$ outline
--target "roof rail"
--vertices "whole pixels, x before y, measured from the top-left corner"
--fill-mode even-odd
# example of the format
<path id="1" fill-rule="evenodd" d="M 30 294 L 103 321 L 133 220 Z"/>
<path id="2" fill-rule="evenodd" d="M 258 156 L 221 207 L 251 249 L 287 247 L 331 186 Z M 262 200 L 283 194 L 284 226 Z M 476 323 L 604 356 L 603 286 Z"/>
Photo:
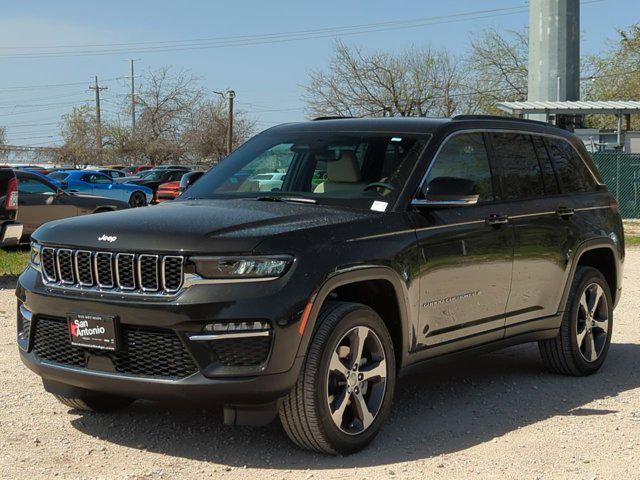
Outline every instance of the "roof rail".
<path id="1" fill-rule="evenodd" d="M 458 120 L 500 120 L 530 123 L 549 126 L 547 122 L 535 120 L 495 115 L 458 115 L 451 118 L 455 121 Z"/>
<path id="2" fill-rule="evenodd" d="M 347 119 L 354 118 L 356 117 L 348 116 L 321 116 L 319 117 L 313 118 L 312 121 L 332 120 L 343 119 Z"/>

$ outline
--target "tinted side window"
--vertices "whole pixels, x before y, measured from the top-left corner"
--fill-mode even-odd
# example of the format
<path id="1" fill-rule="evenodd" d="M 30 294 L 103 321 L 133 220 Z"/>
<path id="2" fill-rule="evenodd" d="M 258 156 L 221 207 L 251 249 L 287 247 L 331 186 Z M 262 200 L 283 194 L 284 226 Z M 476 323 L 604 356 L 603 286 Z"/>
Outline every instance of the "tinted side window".
<path id="1" fill-rule="evenodd" d="M 30 178 L 23 178 L 19 180 L 18 189 L 18 193 L 29 194 L 51 194 L 56 193 L 56 190 L 50 187 L 46 184 L 36 179 Z"/>
<path id="2" fill-rule="evenodd" d="M 563 193 L 582 192 L 591 191 L 595 189 L 595 184 L 589 172 L 576 151 L 567 141 L 558 139 L 549 139 L 548 142 L 550 156 L 561 186 Z"/>
<path id="3" fill-rule="evenodd" d="M 559 193 L 559 189 L 558 182 L 551 163 L 543 138 L 539 136 L 532 136 L 533 141 L 541 168 L 544 182 L 545 192 L 548 195 L 554 195 Z"/>
<path id="4" fill-rule="evenodd" d="M 494 151 L 501 168 L 503 193 L 504 199 L 522 199 L 543 196 L 545 192 L 541 169 L 531 137 L 525 134 L 513 133 L 492 133 Z"/>
<path id="5" fill-rule="evenodd" d="M 485 201 L 490 201 L 494 199 L 490 166 L 482 133 L 457 134 L 445 143 L 435 159 L 425 183 L 426 186 L 434 179 L 440 177 L 452 177 L 470 180 L 476 184 L 480 202 Z"/>

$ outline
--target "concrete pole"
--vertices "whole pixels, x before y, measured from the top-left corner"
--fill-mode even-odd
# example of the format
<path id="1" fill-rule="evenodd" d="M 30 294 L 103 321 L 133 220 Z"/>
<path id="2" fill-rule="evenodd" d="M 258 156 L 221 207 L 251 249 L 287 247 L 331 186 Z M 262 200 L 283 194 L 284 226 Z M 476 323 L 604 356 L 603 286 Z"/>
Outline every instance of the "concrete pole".
<path id="1" fill-rule="evenodd" d="M 580 0 L 530 0 L 529 57 L 528 101 L 575 101 L 580 99 Z M 544 121 L 545 115 L 535 115 L 536 119 Z"/>

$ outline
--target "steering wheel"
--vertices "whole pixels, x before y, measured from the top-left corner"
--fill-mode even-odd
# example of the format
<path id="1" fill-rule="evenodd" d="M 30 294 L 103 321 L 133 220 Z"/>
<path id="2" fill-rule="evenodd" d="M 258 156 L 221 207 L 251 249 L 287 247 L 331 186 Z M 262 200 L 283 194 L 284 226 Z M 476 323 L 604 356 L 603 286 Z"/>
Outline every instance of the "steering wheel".
<path id="1" fill-rule="evenodd" d="M 370 183 L 364 187 L 363 191 L 367 191 L 376 188 L 383 188 L 390 191 L 394 191 L 395 190 L 395 186 L 385 182 L 374 182 Z"/>

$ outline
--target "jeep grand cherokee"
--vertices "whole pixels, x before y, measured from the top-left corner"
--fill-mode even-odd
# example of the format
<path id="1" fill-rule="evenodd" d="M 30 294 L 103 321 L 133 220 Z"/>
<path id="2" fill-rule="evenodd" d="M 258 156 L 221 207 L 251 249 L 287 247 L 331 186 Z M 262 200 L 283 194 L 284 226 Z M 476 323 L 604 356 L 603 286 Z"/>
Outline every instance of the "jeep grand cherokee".
<path id="1" fill-rule="evenodd" d="M 620 298 L 624 240 L 618 208 L 580 141 L 570 133 L 537 122 L 469 116 L 450 119 L 323 119 L 274 127 L 249 140 L 172 203 L 48 223 L 33 234 L 31 263 L 19 278 L 17 324 L 19 349 L 25 365 L 42 377 L 44 388 L 69 407 L 99 411 L 125 406 L 137 399 L 174 398 L 222 405 L 226 424 L 264 424 L 278 415 L 290 439 L 303 448 L 330 453 L 352 453 L 370 442 L 388 416 L 397 376 L 411 366 L 453 353 L 483 351 L 537 340 L 543 361 L 552 372 L 579 376 L 596 372 L 604 362 L 611 340 L 614 307 Z M 282 184 L 274 187 L 259 181 L 261 173 L 282 172 Z"/>

